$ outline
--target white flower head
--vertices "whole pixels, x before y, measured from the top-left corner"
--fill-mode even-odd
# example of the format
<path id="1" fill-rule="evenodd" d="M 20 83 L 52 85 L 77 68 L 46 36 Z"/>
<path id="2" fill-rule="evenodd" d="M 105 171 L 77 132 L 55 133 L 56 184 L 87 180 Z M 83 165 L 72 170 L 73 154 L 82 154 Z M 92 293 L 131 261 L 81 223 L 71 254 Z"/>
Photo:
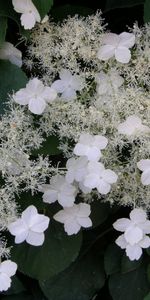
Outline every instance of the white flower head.
<path id="1" fill-rule="evenodd" d="M 79 231 L 81 227 L 87 228 L 92 226 L 92 222 L 89 216 L 91 212 L 90 205 L 85 203 L 81 203 L 79 204 L 74 204 L 73 207 L 67 208 L 65 208 L 54 215 L 53 217 L 55 220 L 64 224 L 64 228 L 68 235 L 77 234 Z"/>
<path id="2" fill-rule="evenodd" d="M 17 244 L 21 243 L 25 241 L 29 244 L 35 246 L 39 246 L 43 244 L 44 242 L 45 237 L 43 232 L 48 228 L 49 222 L 50 221 L 49 217 L 45 216 L 42 214 L 38 214 L 36 207 L 32 205 L 31 205 L 25 209 L 22 213 L 21 217 L 19 219 L 12 223 L 8 225 L 8 230 L 9 230 L 11 234 L 15 236 L 15 243 Z"/>
<path id="3" fill-rule="evenodd" d="M 115 56 L 116 60 L 119 62 L 123 63 L 127 63 L 130 61 L 131 55 L 129 48 L 133 47 L 135 43 L 135 35 L 131 33 L 125 32 L 120 33 L 122 34 L 109 33 L 105 34 L 105 35 L 102 42 L 103 42 L 103 46 L 101 46 L 99 50 L 97 55 L 100 60 L 104 60 L 105 61 Z"/>
<path id="4" fill-rule="evenodd" d="M 83 156 L 83 157 L 76 158 L 78 159 L 72 158 L 68 159 L 66 166 L 66 167 L 68 170 L 66 174 L 66 181 L 69 183 L 73 183 L 74 180 L 78 182 L 81 182 L 84 178 L 86 174 L 87 170 L 88 158 Z"/>
<path id="5" fill-rule="evenodd" d="M 146 234 L 150 234 L 150 222 L 148 219 L 147 221 L 147 216 L 145 212 L 142 208 L 136 208 L 131 211 L 130 215 L 130 219 L 124 218 L 118 219 L 113 225 L 114 228 L 119 231 L 124 232 L 124 234 L 123 234 L 117 238 L 116 243 L 119 246 L 123 249 L 126 249 L 126 253 L 130 260 L 137 260 L 141 257 L 142 253 L 142 248 L 146 248 L 150 247 L 150 239 Z"/>
<path id="6" fill-rule="evenodd" d="M 11 284 L 11 277 L 15 275 L 17 269 L 17 265 L 16 263 L 11 261 L 12 260 L 6 260 L 0 263 L 0 292 L 6 291 L 10 288 Z"/>
<path id="7" fill-rule="evenodd" d="M 149 185 L 150 185 L 150 159 L 144 159 L 140 160 L 137 164 L 137 167 L 142 171 L 143 171 L 141 178 L 141 180 L 142 184 L 146 186 Z"/>
<path id="8" fill-rule="evenodd" d="M 106 95 L 104 94 L 110 95 L 113 93 L 111 92 L 117 91 L 119 87 L 123 84 L 124 80 L 123 77 L 120 76 L 116 70 L 112 69 L 107 74 L 102 71 L 98 74 L 97 75 L 97 79 L 96 77 L 97 83 L 97 91 L 98 95 Z"/>
<path id="9" fill-rule="evenodd" d="M 50 183 L 49 185 L 46 185 L 45 190 L 43 196 L 43 201 L 47 203 L 52 203 L 58 200 L 59 204 L 63 206 L 64 207 L 70 207 L 74 204 L 76 195 L 77 195 L 77 188 L 66 181 L 65 177 L 61 175 L 56 175 L 51 178 Z"/>
<path id="10" fill-rule="evenodd" d="M 118 178 L 117 174 L 113 171 L 109 169 L 105 169 L 104 165 L 101 163 L 92 161 L 88 163 L 87 171 L 87 175 L 85 177 L 83 181 L 84 186 L 91 189 L 97 188 L 100 194 L 108 194 L 111 189 L 111 184 L 116 183 L 116 182 Z"/>
<path id="11" fill-rule="evenodd" d="M 21 89 L 14 94 L 13 98 L 15 102 L 21 105 L 28 105 L 29 110 L 34 114 L 35 114 L 39 115 L 43 113 L 46 107 L 47 103 L 51 103 L 52 102 L 56 99 L 57 95 L 56 91 L 53 88 L 45 86 L 44 85 L 39 79 L 35 78 L 33 78 L 27 83 L 26 87 Z"/>
<path id="12" fill-rule="evenodd" d="M 10 43 L 9 42 L 5 42 L 1 45 L 0 50 L 0 59 L 4 60 L 8 60 L 13 64 L 17 65 L 19 67 L 23 66 L 22 65 L 22 54 L 20 50 L 19 50 Z"/>
<path id="13" fill-rule="evenodd" d="M 76 145 L 73 151 L 74 153 L 75 154 L 79 156 L 85 156 L 87 157 L 89 161 L 98 161 L 102 155 L 101 150 L 106 148 L 108 142 L 107 138 L 103 136 L 97 135 L 94 136 L 87 133 L 82 133 L 79 139 L 79 141 Z"/>
<path id="14" fill-rule="evenodd" d="M 40 14 L 39 13 L 37 9 L 31 0 L 12 0 L 12 3 L 15 11 L 19 13 L 21 13 L 21 25 L 26 29 L 32 29 L 35 25 L 36 22 L 40 22 L 41 20 Z"/>
<path id="15" fill-rule="evenodd" d="M 65 101 L 70 101 L 76 99 L 77 95 L 76 96 L 76 91 L 81 91 L 84 87 L 85 85 L 83 79 L 78 75 L 72 75 L 70 71 L 66 69 L 62 69 L 60 73 L 60 79 L 53 82 L 55 83 L 52 84 L 52 88 L 54 88 L 57 92 L 61 94 L 61 98 Z"/>
<path id="16" fill-rule="evenodd" d="M 150 128 L 148 126 L 144 125 L 143 125 L 141 120 L 138 116 L 134 115 L 130 116 L 123 122 L 124 123 L 119 124 L 118 128 L 118 132 L 121 134 L 124 134 L 128 136 L 139 134 L 148 133 L 150 133 Z"/>

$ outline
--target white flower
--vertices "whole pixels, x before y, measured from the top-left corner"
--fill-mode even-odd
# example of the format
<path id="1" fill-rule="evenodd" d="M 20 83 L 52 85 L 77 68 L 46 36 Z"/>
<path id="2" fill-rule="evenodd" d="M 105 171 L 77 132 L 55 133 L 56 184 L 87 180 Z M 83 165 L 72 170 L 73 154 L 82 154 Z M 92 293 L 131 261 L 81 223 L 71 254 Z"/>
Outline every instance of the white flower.
<path id="1" fill-rule="evenodd" d="M 131 33 L 125 32 L 120 33 L 119 35 L 112 33 L 105 34 L 105 35 L 102 42 L 103 42 L 103 46 L 101 46 L 98 52 L 98 58 L 105 61 L 114 56 L 118 62 L 124 63 L 128 63 L 130 61 L 131 55 L 129 48 L 133 47 L 135 43 L 135 35 Z"/>
<path id="2" fill-rule="evenodd" d="M 45 189 L 43 197 L 43 201 L 47 203 L 52 203 L 58 200 L 59 204 L 63 206 L 64 207 L 70 207 L 74 204 L 77 191 L 76 187 L 70 184 L 66 181 L 64 176 L 60 175 L 56 175 L 51 178 L 50 183 L 49 185 L 45 185 Z"/>
<path id="3" fill-rule="evenodd" d="M 118 88 L 123 84 L 124 80 L 118 73 L 117 71 L 112 69 L 107 74 L 102 71 L 98 74 L 97 75 L 97 91 L 99 95 L 103 95 L 106 94 L 111 95 L 113 91 L 117 91 Z"/>
<path id="4" fill-rule="evenodd" d="M 79 141 L 76 145 L 73 152 L 77 155 L 80 156 L 87 156 L 88 160 L 91 161 L 98 161 L 102 155 L 101 150 L 101 149 L 105 149 L 108 143 L 108 139 L 103 136 L 97 135 L 93 136 L 85 133 L 86 134 L 81 134 Z"/>
<path id="5" fill-rule="evenodd" d="M 82 203 L 78 204 L 74 204 L 73 207 L 68 208 L 64 208 L 64 210 L 62 210 L 55 214 L 53 218 L 57 221 L 63 223 L 64 225 L 65 233 L 66 231 L 68 235 L 77 234 L 79 231 L 81 227 L 83 227 L 87 228 L 92 226 L 92 222 L 89 216 L 91 212 L 90 205 L 85 203 Z"/>
<path id="6" fill-rule="evenodd" d="M 21 243 L 25 241 L 29 244 L 35 246 L 39 246 L 43 244 L 44 242 L 45 237 L 43 232 L 48 228 L 49 222 L 50 221 L 49 217 L 45 216 L 42 214 L 38 214 L 36 207 L 32 205 L 31 204 L 28 208 L 23 211 L 21 216 L 19 219 L 12 223 L 8 225 L 8 230 L 9 230 L 11 234 L 15 236 L 15 243 L 17 244 Z"/>
<path id="7" fill-rule="evenodd" d="M 123 123 L 119 124 L 118 128 L 118 132 L 121 134 L 125 134 L 125 135 L 129 136 L 137 134 L 148 133 L 150 132 L 150 128 L 148 126 L 144 125 L 142 125 L 142 122 L 140 118 L 135 115 L 131 115 L 133 116 L 129 116 Z"/>
<path id="8" fill-rule="evenodd" d="M 87 166 L 88 162 L 87 158 L 83 156 L 84 157 L 76 158 L 78 159 L 72 158 L 68 159 L 66 166 L 66 167 L 68 170 L 66 174 L 66 181 L 69 183 L 73 183 L 74 180 L 78 182 L 81 182 L 85 176 L 87 171 Z"/>
<path id="9" fill-rule="evenodd" d="M 143 171 L 141 178 L 141 180 L 142 184 L 146 186 L 150 184 L 150 159 L 143 159 L 141 160 L 137 163 L 137 167 L 142 171 Z"/>
<path id="10" fill-rule="evenodd" d="M 57 92 L 62 94 L 61 97 L 63 100 L 68 101 L 76 99 L 77 95 L 76 96 L 76 91 L 81 91 L 84 87 L 84 82 L 80 76 L 78 75 L 72 75 L 70 71 L 66 69 L 62 69 L 60 73 L 60 79 L 55 81 L 52 85 L 52 89 L 53 87 Z"/>
<path id="11" fill-rule="evenodd" d="M 34 27 L 36 22 L 40 22 L 41 20 L 40 14 L 39 13 L 35 6 L 31 0 L 12 0 L 12 5 L 13 3 L 14 9 L 15 11 L 22 14 L 20 20 L 21 18 L 21 25 L 24 26 L 25 29 L 30 29 Z"/>
<path id="12" fill-rule="evenodd" d="M 11 261 L 12 260 L 7 260 L 0 263 L 0 292 L 5 291 L 6 291 L 10 288 L 11 284 L 11 280 L 12 281 L 10 277 L 14 275 L 15 275 L 17 269 L 17 265 L 16 263 Z"/>
<path id="13" fill-rule="evenodd" d="M 142 253 L 142 248 L 146 248 L 150 247 L 150 239 L 146 234 L 150 234 L 150 222 L 148 219 L 147 221 L 147 216 L 143 209 L 141 208 L 136 208 L 131 211 L 130 215 L 130 219 L 124 218 L 118 219 L 113 225 L 114 228 L 119 231 L 124 232 L 124 234 L 123 234 L 117 238 L 116 243 L 119 246 L 123 249 L 126 249 L 126 253 L 130 260 L 137 260 L 141 257 Z"/>
<path id="14" fill-rule="evenodd" d="M 13 97 L 15 102 L 22 105 L 28 105 L 30 111 L 35 114 L 39 115 L 43 113 L 46 107 L 47 103 L 51 103 L 52 102 L 56 99 L 57 95 L 56 91 L 52 88 L 45 86 L 44 85 L 39 79 L 35 78 L 33 79 L 32 79 L 27 83 L 26 88 L 23 88 L 16 92 Z"/>
<path id="15" fill-rule="evenodd" d="M 102 163 L 98 162 L 89 162 L 87 169 L 87 174 L 84 179 L 83 182 L 84 186 L 92 189 L 96 187 L 100 194 L 106 194 L 110 191 L 111 187 L 111 184 L 115 183 L 117 181 L 118 177 L 115 172 L 109 169 L 105 169 L 104 165 Z"/>
<path id="16" fill-rule="evenodd" d="M 48 15 L 44 15 L 46 16 L 41 20 L 41 24 L 42 24 L 46 23 L 49 19 L 49 16 Z"/>
<path id="17" fill-rule="evenodd" d="M 13 64 L 17 65 L 19 67 L 23 66 L 22 65 L 22 54 L 20 50 L 19 50 L 10 43 L 8 42 L 4 42 L 0 48 L 0 59 L 7 60 L 8 60 Z"/>

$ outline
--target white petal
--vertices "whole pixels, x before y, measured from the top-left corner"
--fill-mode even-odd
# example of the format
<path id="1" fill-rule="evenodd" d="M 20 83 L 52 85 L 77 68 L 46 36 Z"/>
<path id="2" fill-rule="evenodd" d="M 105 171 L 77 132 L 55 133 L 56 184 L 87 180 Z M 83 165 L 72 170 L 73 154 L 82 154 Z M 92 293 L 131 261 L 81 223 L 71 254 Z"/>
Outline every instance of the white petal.
<path id="1" fill-rule="evenodd" d="M 34 114 L 35 114 L 39 115 L 43 113 L 46 107 L 46 103 L 44 99 L 40 98 L 36 98 L 38 97 L 34 98 L 33 98 L 29 100 L 29 110 Z"/>
<path id="2" fill-rule="evenodd" d="M 143 232 L 139 227 L 131 225 L 131 226 L 127 228 L 124 235 L 126 240 L 130 245 L 134 245 L 139 242 L 139 241 L 143 239 Z"/>
<path id="3" fill-rule="evenodd" d="M 70 221 L 66 221 L 64 225 L 65 233 L 66 231 L 68 235 L 77 234 L 80 230 L 81 226 L 78 224 L 76 220 L 72 221 L 68 220 Z"/>
<path id="4" fill-rule="evenodd" d="M 53 216 L 54 220 L 55 220 L 61 223 L 65 223 L 65 222 L 68 217 L 68 215 L 65 210 L 61 210 Z"/>
<path id="5" fill-rule="evenodd" d="M 26 29 L 32 29 L 35 25 L 36 21 L 35 16 L 32 12 L 26 12 L 28 13 L 24 13 L 22 14 L 20 20 L 21 18 L 21 25 Z"/>
<path id="6" fill-rule="evenodd" d="M 37 78 L 36 77 L 34 78 L 29 80 L 29 81 L 26 86 L 26 88 L 30 96 L 33 95 L 37 95 L 37 94 L 41 96 L 41 93 L 43 93 L 45 87 L 44 86 L 43 82 Z"/>
<path id="7" fill-rule="evenodd" d="M 56 190 L 50 189 L 46 191 L 45 191 L 43 195 L 43 201 L 46 203 L 55 203 L 53 202 L 57 201 L 58 197 L 58 192 Z"/>
<path id="8" fill-rule="evenodd" d="M 142 250 L 140 246 L 136 245 L 133 246 L 129 245 L 126 247 L 126 254 L 129 258 L 131 261 L 136 260 L 137 260 L 141 257 L 142 253 Z"/>
<path id="9" fill-rule="evenodd" d="M 133 209 L 130 213 L 130 219 L 137 224 L 140 223 L 142 223 L 146 221 L 147 217 L 147 215 L 145 211 L 141 208 L 137 208 Z"/>
<path id="10" fill-rule="evenodd" d="M 43 233 L 40 233 L 29 231 L 28 235 L 26 239 L 26 242 L 31 245 L 35 246 L 39 246 L 43 244 L 44 242 L 45 237 Z"/>
<path id="11" fill-rule="evenodd" d="M 22 59 L 20 57 L 14 56 L 10 56 L 9 59 L 11 63 L 21 68 L 22 64 Z"/>
<path id="12" fill-rule="evenodd" d="M 82 218 L 84 217 L 79 218 L 81 217 L 77 217 L 77 221 L 80 225 L 81 226 L 85 228 L 87 228 L 92 226 L 92 222 L 90 218 L 88 217 Z"/>
<path id="13" fill-rule="evenodd" d="M 129 116 L 126 120 L 126 122 L 130 124 L 132 126 L 136 128 L 140 127 L 142 123 L 141 119 L 137 116 L 135 115 L 131 115 L 133 116 Z"/>
<path id="14" fill-rule="evenodd" d="M 28 93 L 24 87 L 23 89 L 21 89 L 17 92 L 14 94 L 13 98 L 16 103 L 23 105 L 27 105 L 29 102 L 29 97 Z"/>
<path id="15" fill-rule="evenodd" d="M 36 217 L 37 213 L 38 213 L 36 207 L 32 205 L 28 206 L 22 213 L 22 217 L 21 217 L 25 224 L 27 224 L 28 227 L 33 225 L 34 223 L 34 217 Z"/>
<path id="16" fill-rule="evenodd" d="M 84 144 L 77 143 L 73 151 L 74 153 L 75 154 L 79 156 L 86 156 L 87 153 L 89 148 L 87 145 L 82 145 Z"/>
<path id="17" fill-rule="evenodd" d="M 45 231 L 48 228 L 50 219 L 48 219 L 50 218 L 46 216 L 41 214 L 37 214 L 35 218 L 34 219 L 34 224 L 29 228 L 34 232 L 41 233 Z"/>
<path id="18" fill-rule="evenodd" d="M 94 140 L 94 137 L 91 135 L 87 133 L 82 133 L 84 134 L 81 134 L 79 139 L 79 143 L 84 144 L 88 146 L 93 144 Z"/>
<path id="19" fill-rule="evenodd" d="M 67 182 L 71 184 L 71 182 L 72 184 L 75 179 L 75 172 L 72 170 L 69 171 L 68 170 L 65 177 Z"/>
<path id="20" fill-rule="evenodd" d="M 84 217 L 82 218 L 87 217 L 89 216 L 91 212 L 91 208 L 89 204 L 85 203 L 80 203 L 78 206 L 79 209 L 77 215 L 79 217 Z"/>
<path id="21" fill-rule="evenodd" d="M 72 207 L 75 201 L 75 196 L 73 195 L 68 195 L 64 193 L 60 193 L 58 196 L 58 201 L 60 204 L 61 205 L 64 207 Z"/>
<path id="22" fill-rule="evenodd" d="M 150 238 L 147 236 L 146 236 L 142 239 L 144 240 L 142 240 L 138 243 L 140 247 L 145 248 L 149 248 L 150 246 Z"/>
<path id="23" fill-rule="evenodd" d="M 68 83 L 72 77 L 72 76 L 71 72 L 67 69 L 62 69 L 60 73 L 60 77 L 63 81 Z"/>
<path id="24" fill-rule="evenodd" d="M 121 235 L 117 238 L 115 242 L 121 249 L 125 249 L 127 245 L 127 243 L 124 237 L 124 234 Z"/>
<path id="25" fill-rule="evenodd" d="M 100 150 L 96 147 L 92 146 L 94 147 L 91 147 L 87 150 L 86 155 L 89 161 L 98 161 L 102 155 Z"/>
<path id="26" fill-rule="evenodd" d="M 28 230 L 27 226 L 24 221 L 20 218 L 19 220 L 18 218 L 18 220 L 14 222 L 9 224 L 8 227 L 9 232 L 13 235 L 16 235 L 21 234 L 27 231 Z"/>
<path id="27" fill-rule="evenodd" d="M 102 177 L 106 182 L 111 184 L 116 183 L 116 182 L 118 178 L 117 174 L 113 171 L 108 169 L 107 169 L 103 171 L 101 177 L 102 175 Z"/>
<path id="28" fill-rule="evenodd" d="M 69 87 L 67 88 L 66 88 L 62 94 L 61 98 L 62 97 L 65 101 L 73 100 L 76 99 L 77 96 L 75 90 L 73 88 Z"/>
<path id="29" fill-rule="evenodd" d="M 99 182 L 99 176 L 97 174 L 93 173 L 92 173 L 88 175 L 87 175 L 84 180 L 83 183 L 85 186 L 91 189 L 96 188 L 98 186 Z"/>
<path id="30" fill-rule="evenodd" d="M 117 128 L 119 133 L 122 134 L 127 134 L 125 135 L 129 136 L 135 133 L 135 128 L 129 124 L 125 121 L 126 122 L 124 122 L 120 124 L 119 124 Z"/>
<path id="31" fill-rule="evenodd" d="M 129 48 L 133 47 L 135 43 L 135 35 L 131 33 L 126 32 L 122 32 L 119 36 L 120 42 L 119 41 L 119 46 L 123 46 Z"/>
<path id="32" fill-rule="evenodd" d="M 84 182 L 79 182 L 79 187 L 81 191 L 85 194 L 87 194 L 91 192 L 91 189 L 90 188 L 85 186 L 83 183 Z"/>
<path id="33" fill-rule="evenodd" d="M 4 273 L 0 273 L 0 292 L 5 291 L 9 290 L 7 289 L 10 288 L 11 284 L 11 280 L 9 276 L 8 275 Z"/>
<path id="34" fill-rule="evenodd" d="M 115 47 L 117 46 L 120 39 L 118 35 L 114 33 L 106 33 L 103 38 L 102 40 L 103 44 L 107 45 L 111 45 Z"/>
<path id="35" fill-rule="evenodd" d="M 148 170 L 147 170 L 142 173 L 141 180 L 142 184 L 146 186 L 150 184 L 150 169 Z"/>
<path id="36" fill-rule="evenodd" d="M 72 86 L 75 91 L 80 91 L 84 88 L 85 84 L 84 80 L 78 75 L 73 75 L 72 78 Z"/>
<path id="37" fill-rule="evenodd" d="M 17 234 L 16 233 L 15 242 L 17 244 L 21 243 L 25 241 L 28 234 L 28 230 L 25 230 L 21 232 Z"/>
<path id="38" fill-rule="evenodd" d="M 150 234 L 150 221 L 148 220 L 147 219 L 144 223 L 140 223 L 139 226 L 143 231 L 144 234 Z"/>
<path id="39" fill-rule="evenodd" d="M 45 101 L 49 103 L 53 102 L 56 98 L 57 97 L 57 93 L 55 89 L 49 87 L 45 87 L 43 92 L 41 96 L 44 97 L 42 98 L 46 100 Z"/>
<path id="40" fill-rule="evenodd" d="M 17 269 L 17 265 L 16 263 L 11 261 L 12 260 L 7 260 L 3 261 L 0 265 L 0 274 L 1 272 L 6 274 L 10 277 L 14 275 L 15 275 Z"/>
<path id="41" fill-rule="evenodd" d="M 129 219 L 125 218 L 120 218 L 122 219 L 118 219 L 113 225 L 114 228 L 119 231 L 123 232 L 130 226 L 131 222 Z"/>
<path id="42" fill-rule="evenodd" d="M 101 46 L 101 47 L 98 51 L 97 56 L 100 60 L 104 60 L 104 61 L 109 59 L 110 58 L 114 56 L 115 52 L 115 47 L 110 45 L 103 45 L 105 46 Z"/>
<path id="43" fill-rule="evenodd" d="M 150 169 L 150 159 L 144 159 L 140 160 L 137 164 L 138 168 L 142 171 L 144 171 Z"/>
<path id="44" fill-rule="evenodd" d="M 14 7 L 14 10 L 19 13 L 23 13 L 28 11 L 31 7 L 30 2 L 32 1 L 30 0 L 12 0 L 12 3 Z"/>
<path id="45" fill-rule="evenodd" d="M 51 88 L 52 88 L 58 92 L 59 93 L 63 93 L 66 87 L 65 83 L 61 80 L 56 80 L 56 82 L 55 80 L 51 86 Z"/>
<path id="46" fill-rule="evenodd" d="M 95 146 L 99 148 L 100 149 L 105 149 L 108 143 L 108 139 L 106 137 L 97 135 L 95 136 L 94 137 L 94 141 L 93 146 Z"/>
<path id="47" fill-rule="evenodd" d="M 106 195 L 108 192 L 109 194 L 109 192 L 111 189 L 111 185 L 103 180 L 102 178 L 100 181 L 99 179 L 99 182 L 97 186 L 97 190 L 98 190 L 100 194 Z"/>
<path id="48" fill-rule="evenodd" d="M 120 47 L 122 46 L 118 47 L 115 51 L 115 57 L 117 61 L 123 63 L 127 63 L 129 62 L 131 58 L 131 54 L 129 49 L 125 47 Z"/>

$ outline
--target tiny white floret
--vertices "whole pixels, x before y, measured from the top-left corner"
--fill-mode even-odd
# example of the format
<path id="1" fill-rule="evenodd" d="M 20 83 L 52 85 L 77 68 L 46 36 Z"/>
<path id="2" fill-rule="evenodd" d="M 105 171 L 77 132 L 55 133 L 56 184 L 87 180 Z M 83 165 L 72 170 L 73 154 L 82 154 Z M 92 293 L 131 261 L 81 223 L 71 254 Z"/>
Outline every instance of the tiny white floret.
<path id="1" fill-rule="evenodd" d="M 0 263 L 0 292 L 6 291 L 10 288 L 11 284 L 11 277 L 15 275 L 17 269 L 17 265 L 16 263 L 11 261 L 12 260 L 6 260 Z"/>
<path id="2" fill-rule="evenodd" d="M 98 95 L 106 95 L 104 94 L 110 95 L 113 93 L 111 92 L 117 91 L 119 87 L 123 84 L 124 80 L 123 77 L 120 76 L 117 71 L 112 69 L 107 73 L 106 73 L 102 71 L 98 74 L 97 75 L 96 79 L 97 83 L 97 91 Z"/>
<path id="3" fill-rule="evenodd" d="M 4 60 L 8 60 L 13 64 L 17 65 L 19 67 L 23 66 L 22 65 L 22 55 L 21 51 L 17 49 L 14 45 L 8 42 L 4 42 L 0 47 L 0 59 Z"/>
<path id="4" fill-rule="evenodd" d="M 148 133 L 150 133 L 150 128 L 148 126 L 144 125 L 143 125 L 141 120 L 138 116 L 134 115 L 127 117 L 126 121 L 123 121 L 125 122 L 119 124 L 118 128 L 117 128 L 119 133 L 122 134 L 124 134 L 128 136 L 139 134 Z"/>

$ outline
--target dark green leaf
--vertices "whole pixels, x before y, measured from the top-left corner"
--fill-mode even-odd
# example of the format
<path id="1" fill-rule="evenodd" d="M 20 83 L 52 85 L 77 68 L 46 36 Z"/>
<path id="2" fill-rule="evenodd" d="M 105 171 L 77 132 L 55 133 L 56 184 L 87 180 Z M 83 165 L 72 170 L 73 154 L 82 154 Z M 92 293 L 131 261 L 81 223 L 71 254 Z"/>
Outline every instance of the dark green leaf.
<path id="1" fill-rule="evenodd" d="M 1 17 L 0 15 L 0 46 L 5 40 L 6 33 L 7 27 L 7 18 L 5 17 Z"/>
<path id="2" fill-rule="evenodd" d="M 143 300 L 150 300 L 150 291 L 146 296 L 146 298 L 145 296 Z"/>
<path id="3" fill-rule="evenodd" d="M 69 236 L 65 233 L 61 225 L 54 223 L 50 223 L 49 228 L 46 232 L 45 236 L 45 240 L 43 245 L 38 247 L 31 246 L 25 242 L 19 245 L 15 245 L 12 250 L 12 254 L 11 256 L 12 260 L 16 262 L 18 265 L 18 270 L 27 275 L 36 279 L 42 280 L 47 279 L 62 271 L 70 265 L 76 258 L 79 252 L 81 245 L 82 237 L 81 232 L 77 235 Z"/>
<path id="4" fill-rule="evenodd" d="M 45 16 L 49 11 L 53 4 L 53 0 L 33 0 L 33 2 L 39 12 L 41 16 L 41 18 L 44 18 Z"/>
<path id="5" fill-rule="evenodd" d="M 150 281 L 150 263 L 147 268 L 147 272 L 149 283 Z"/>
<path id="6" fill-rule="evenodd" d="M 18 13 L 17 14 L 13 8 L 12 1 L 10 0 L 1 0 L 0 3 L 0 16 L 8 17 L 14 20 L 18 25 L 20 28 L 20 15 Z"/>
<path id="7" fill-rule="evenodd" d="M 87 16 L 93 14 L 94 12 L 94 10 L 90 8 L 86 7 L 73 5 L 67 4 L 66 5 L 62 5 L 54 8 L 51 10 L 51 14 L 55 21 L 59 21 L 64 19 L 67 18 L 68 15 L 73 16 L 76 14 L 83 16 Z"/>
<path id="8" fill-rule="evenodd" d="M 113 300 L 127 300 L 125 299 L 131 300 L 135 299 L 136 300 L 143 300 L 150 288 L 150 286 L 147 279 L 146 267 L 147 266 L 143 264 L 142 266 L 137 269 L 130 272 L 124 274 L 118 273 L 111 276 L 109 282 L 109 289 Z"/>
<path id="9" fill-rule="evenodd" d="M 125 253 L 122 258 L 121 267 L 121 272 L 124 273 L 125 273 L 135 270 L 140 267 L 140 266 L 142 262 L 142 258 L 141 258 L 138 260 L 131 261 L 126 255 Z"/>
<path id="10" fill-rule="evenodd" d="M 22 294 L 9 296 L 6 298 L 7 297 L 2 297 L 1 300 L 34 300 L 33 297 L 24 293 L 20 293 Z"/>
<path id="11" fill-rule="evenodd" d="M 146 0 L 144 6 L 144 21 L 145 23 L 150 22 L 150 0 Z"/>
<path id="12" fill-rule="evenodd" d="M 101 203 L 99 200 L 95 200 L 91 205 L 91 213 L 90 217 L 92 221 L 93 227 L 95 227 L 101 224 L 106 220 L 108 216 L 110 211 L 110 207 L 109 205 L 105 203 Z"/>
<path id="13" fill-rule="evenodd" d="M 35 149 L 32 153 L 33 156 L 35 156 L 39 154 L 46 156 L 49 155 L 57 155 L 61 153 L 62 152 L 58 149 L 59 143 L 59 139 L 55 136 L 49 136 L 47 139 L 46 137 L 46 141 L 44 141 L 40 148 L 36 150 Z"/>
<path id="14" fill-rule="evenodd" d="M 0 61 L 0 113 L 1 115 L 4 111 L 6 104 L 7 99 L 8 101 L 8 93 L 12 93 L 12 91 L 16 91 L 25 86 L 27 82 L 27 78 L 24 72 L 18 67 L 12 64 L 8 61 Z"/>
<path id="15" fill-rule="evenodd" d="M 110 244 L 106 250 L 104 258 L 104 263 L 106 274 L 109 275 L 113 274 L 119 271 L 120 271 L 122 255 L 123 254 L 120 248 L 114 243 L 112 244 Z"/>
<path id="16" fill-rule="evenodd" d="M 25 291 L 26 290 L 22 283 L 17 276 L 13 276 L 12 279 L 11 287 L 4 293 L 2 294 L 9 295 L 18 294 Z"/>
<path id="17" fill-rule="evenodd" d="M 137 5 L 144 4 L 145 0 L 106 0 L 105 8 L 104 11 L 108 11 L 114 9 L 119 8 L 132 7 Z"/>
<path id="18" fill-rule="evenodd" d="M 62 273 L 54 277 L 50 280 L 40 282 L 40 285 L 44 293 L 49 300 L 90 300 L 94 296 L 97 291 L 101 289 L 104 284 L 105 280 L 105 276 L 104 272 L 102 259 L 97 252 L 92 252 L 85 256 L 81 259 L 79 258 L 75 263 Z"/>
<path id="19" fill-rule="evenodd" d="M 33 205 L 37 207 L 38 210 L 44 210 L 47 205 L 47 204 L 43 202 L 42 198 L 42 194 L 39 193 L 32 195 L 31 192 L 24 192 L 19 195 L 19 196 L 20 197 L 16 196 L 16 203 L 18 203 L 18 204 L 21 209 L 21 211 L 25 210 L 29 205 Z"/>

